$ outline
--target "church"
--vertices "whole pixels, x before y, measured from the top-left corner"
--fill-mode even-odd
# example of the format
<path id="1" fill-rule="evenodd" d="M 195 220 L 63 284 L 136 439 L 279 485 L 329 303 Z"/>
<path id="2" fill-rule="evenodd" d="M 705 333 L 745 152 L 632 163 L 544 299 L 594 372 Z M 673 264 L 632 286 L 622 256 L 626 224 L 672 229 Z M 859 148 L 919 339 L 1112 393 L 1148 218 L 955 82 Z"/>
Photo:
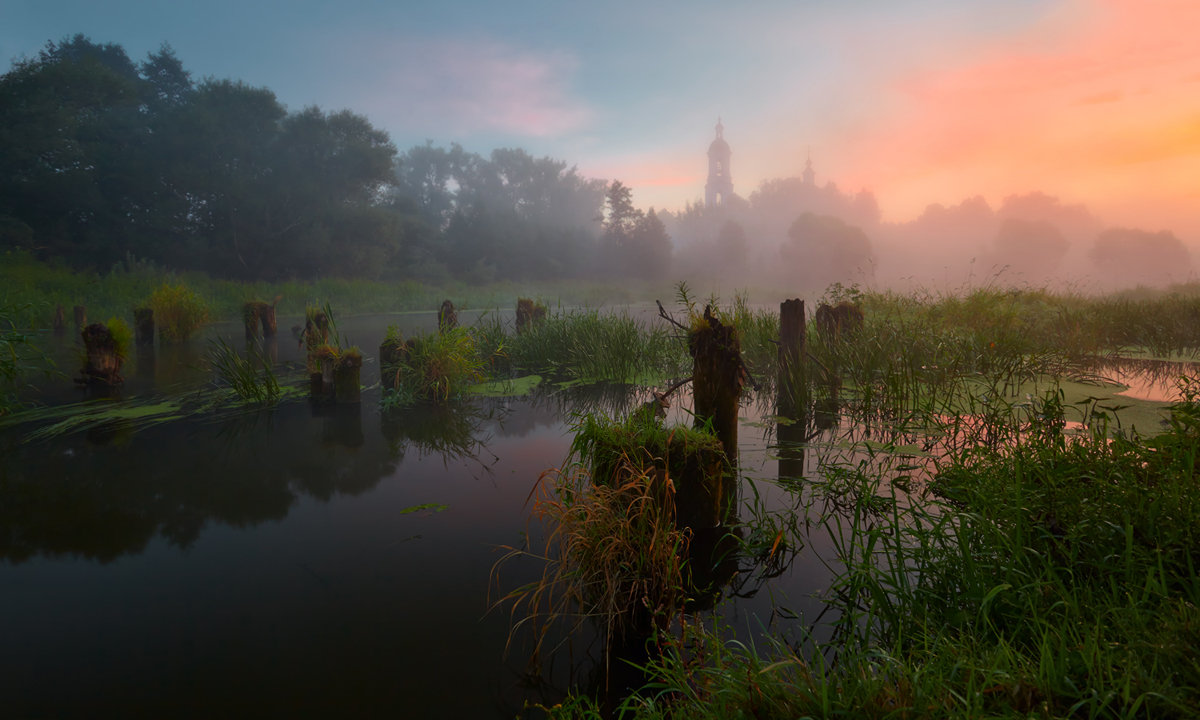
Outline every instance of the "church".
<path id="1" fill-rule="evenodd" d="M 715 127 L 716 137 L 710 144 L 707 152 L 708 160 L 708 176 L 705 186 L 705 206 L 711 208 L 724 204 L 734 196 L 730 165 L 731 148 L 723 136 L 724 127 L 719 117 Z M 802 177 L 804 186 L 815 187 L 815 173 L 812 166 L 811 155 L 808 156 Z"/>

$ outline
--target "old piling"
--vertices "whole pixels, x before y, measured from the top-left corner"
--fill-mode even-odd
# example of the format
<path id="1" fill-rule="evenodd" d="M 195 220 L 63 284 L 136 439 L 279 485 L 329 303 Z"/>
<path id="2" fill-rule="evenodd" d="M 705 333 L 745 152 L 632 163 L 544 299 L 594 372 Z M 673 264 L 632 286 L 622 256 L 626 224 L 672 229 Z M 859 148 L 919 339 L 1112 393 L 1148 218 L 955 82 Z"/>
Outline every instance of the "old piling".
<path id="1" fill-rule="evenodd" d="M 518 334 L 524 334 L 532 327 L 534 303 L 531 299 L 525 298 L 519 298 L 516 307 L 516 330 Z"/>
<path id="2" fill-rule="evenodd" d="M 797 395 L 806 386 L 805 359 L 806 352 L 805 317 L 804 302 L 799 299 L 789 299 L 780 304 L 780 341 L 778 351 L 779 377 L 779 415 L 786 417 L 794 415 Z"/>
<path id="3" fill-rule="evenodd" d="M 140 347 L 149 345 L 152 346 L 154 342 L 154 330 L 155 330 L 153 309 L 148 307 L 134 308 L 135 340 L 136 345 Z"/>
<path id="4" fill-rule="evenodd" d="M 697 427 L 710 423 L 723 446 L 730 462 L 737 463 L 738 406 L 746 375 L 740 351 L 740 342 L 734 327 L 725 325 L 706 307 L 701 322 L 693 326 L 688 335 L 689 352 L 693 359 L 693 399 Z"/>
<path id="5" fill-rule="evenodd" d="M 260 307 L 263 303 L 252 301 L 244 304 L 243 309 L 243 317 L 245 336 L 246 341 L 251 341 L 259 337 Z"/>
<path id="6" fill-rule="evenodd" d="M 343 352 L 333 365 L 333 373 L 332 378 L 335 402 L 340 404 L 359 403 L 361 399 L 360 372 L 363 362 L 362 354 L 352 349 Z"/>
<path id="7" fill-rule="evenodd" d="M 439 332 L 444 333 L 449 330 L 454 329 L 458 324 L 457 314 L 453 303 L 448 299 L 442 303 L 438 313 L 438 322 Z"/>
<path id="8" fill-rule="evenodd" d="M 276 306 L 273 304 L 262 303 L 259 310 L 262 329 L 262 334 L 264 338 L 275 338 L 277 335 L 277 327 Z"/>
<path id="9" fill-rule="evenodd" d="M 123 382 L 120 372 L 123 360 L 113 336 L 107 325 L 100 323 L 87 325 L 80 333 L 85 349 L 85 361 L 78 382 L 82 384 L 116 386 Z"/>

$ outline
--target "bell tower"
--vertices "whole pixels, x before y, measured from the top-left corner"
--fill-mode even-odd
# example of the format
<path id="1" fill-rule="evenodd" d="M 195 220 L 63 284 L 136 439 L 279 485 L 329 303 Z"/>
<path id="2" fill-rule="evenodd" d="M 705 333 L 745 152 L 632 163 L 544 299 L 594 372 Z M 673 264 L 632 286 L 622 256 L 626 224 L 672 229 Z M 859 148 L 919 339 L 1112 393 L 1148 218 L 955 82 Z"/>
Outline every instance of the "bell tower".
<path id="1" fill-rule="evenodd" d="M 719 117 L 715 128 L 716 136 L 708 148 L 708 177 L 705 187 L 705 206 L 712 207 L 723 204 L 733 193 L 733 188 L 730 171 L 730 161 L 731 151 L 728 144 L 723 137 L 724 127 Z"/>

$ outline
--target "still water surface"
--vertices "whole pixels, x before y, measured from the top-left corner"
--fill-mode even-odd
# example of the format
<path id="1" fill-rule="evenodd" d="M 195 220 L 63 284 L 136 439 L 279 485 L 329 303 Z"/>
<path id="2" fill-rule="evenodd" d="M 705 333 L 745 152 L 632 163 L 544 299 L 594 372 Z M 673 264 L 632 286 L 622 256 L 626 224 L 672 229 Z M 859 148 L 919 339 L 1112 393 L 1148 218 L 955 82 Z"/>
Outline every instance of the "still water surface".
<path id="1" fill-rule="evenodd" d="M 505 655 L 509 621 L 505 610 L 489 611 L 491 570 L 502 549 L 523 543 L 529 491 L 542 471 L 562 463 L 571 440 L 567 421 L 572 409 L 627 405 L 638 398 L 620 389 L 588 394 L 542 393 L 531 398 L 478 401 L 467 414 L 417 412 L 380 416 L 377 367 L 367 365 L 362 407 L 333 411 L 296 398 L 264 412 L 210 413 L 155 424 L 109 423 L 30 442 L 35 423 L 0 430 L 0 687 L 8 717 L 269 716 L 514 717 L 527 701 L 554 702 L 568 685 L 594 678 L 599 649 L 585 637 L 536 678 L 524 675 L 527 648 L 519 642 Z M 822 606 L 817 597 L 828 575 L 816 542 L 795 557 L 782 577 L 763 581 L 750 566 L 731 576 L 718 610 L 732 626 L 759 632 L 787 618 L 815 619 Z M 200 361 L 207 338 L 134 359 L 120 401 L 132 405 L 203 389 L 211 377 Z M 782 508 L 796 500 L 773 484 L 779 471 L 760 419 L 749 406 L 742 434 L 742 495 Z M 341 332 L 372 355 L 389 323 L 408 331 L 435 326 L 431 314 L 348 319 Z M 284 319 L 274 353 L 281 368 L 299 379 L 302 360 Z M 41 398 L 51 404 L 85 399 L 65 378 L 41 382 Z M 502 590 L 532 579 L 541 568 L 519 561 L 503 567 Z M 65 371 L 74 367 L 70 337 L 48 343 Z M 241 344 L 240 326 L 214 325 L 206 333 Z"/>

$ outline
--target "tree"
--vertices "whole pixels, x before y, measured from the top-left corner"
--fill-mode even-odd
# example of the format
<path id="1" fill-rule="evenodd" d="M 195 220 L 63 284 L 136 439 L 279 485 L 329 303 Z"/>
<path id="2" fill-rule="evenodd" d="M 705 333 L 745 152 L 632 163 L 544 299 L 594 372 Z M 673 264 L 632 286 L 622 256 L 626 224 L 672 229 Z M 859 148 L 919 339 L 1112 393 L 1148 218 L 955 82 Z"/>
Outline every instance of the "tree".
<path id="1" fill-rule="evenodd" d="M 1191 257 L 1181 240 L 1169 231 L 1151 232 L 1138 229 L 1116 227 L 1108 229 L 1099 234 L 1090 252 L 1090 257 L 1104 279 L 1122 286 L 1133 286 L 1139 284 L 1159 284 L 1185 281 L 1192 271 Z"/>
<path id="2" fill-rule="evenodd" d="M 873 278 L 873 257 L 870 240 L 860 228 L 847 224 L 836 217 L 804 213 L 793 222 L 788 232 L 788 240 L 781 246 L 780 255 L 789 276 L 798 279 L 804 287 L 819 288 L 855 276 Z"/>
<path id="3" fill-rule="evenodd" d="M 991 260 L 994 265 L 1006 267 L 1032 281 L 1046 280 L 1057 270 L 1068 250 L 1069 243 L 1058 228 L 1050 222 L 1025 220 L 1009 217 L 1002 221 L 992 245 Z"/>

